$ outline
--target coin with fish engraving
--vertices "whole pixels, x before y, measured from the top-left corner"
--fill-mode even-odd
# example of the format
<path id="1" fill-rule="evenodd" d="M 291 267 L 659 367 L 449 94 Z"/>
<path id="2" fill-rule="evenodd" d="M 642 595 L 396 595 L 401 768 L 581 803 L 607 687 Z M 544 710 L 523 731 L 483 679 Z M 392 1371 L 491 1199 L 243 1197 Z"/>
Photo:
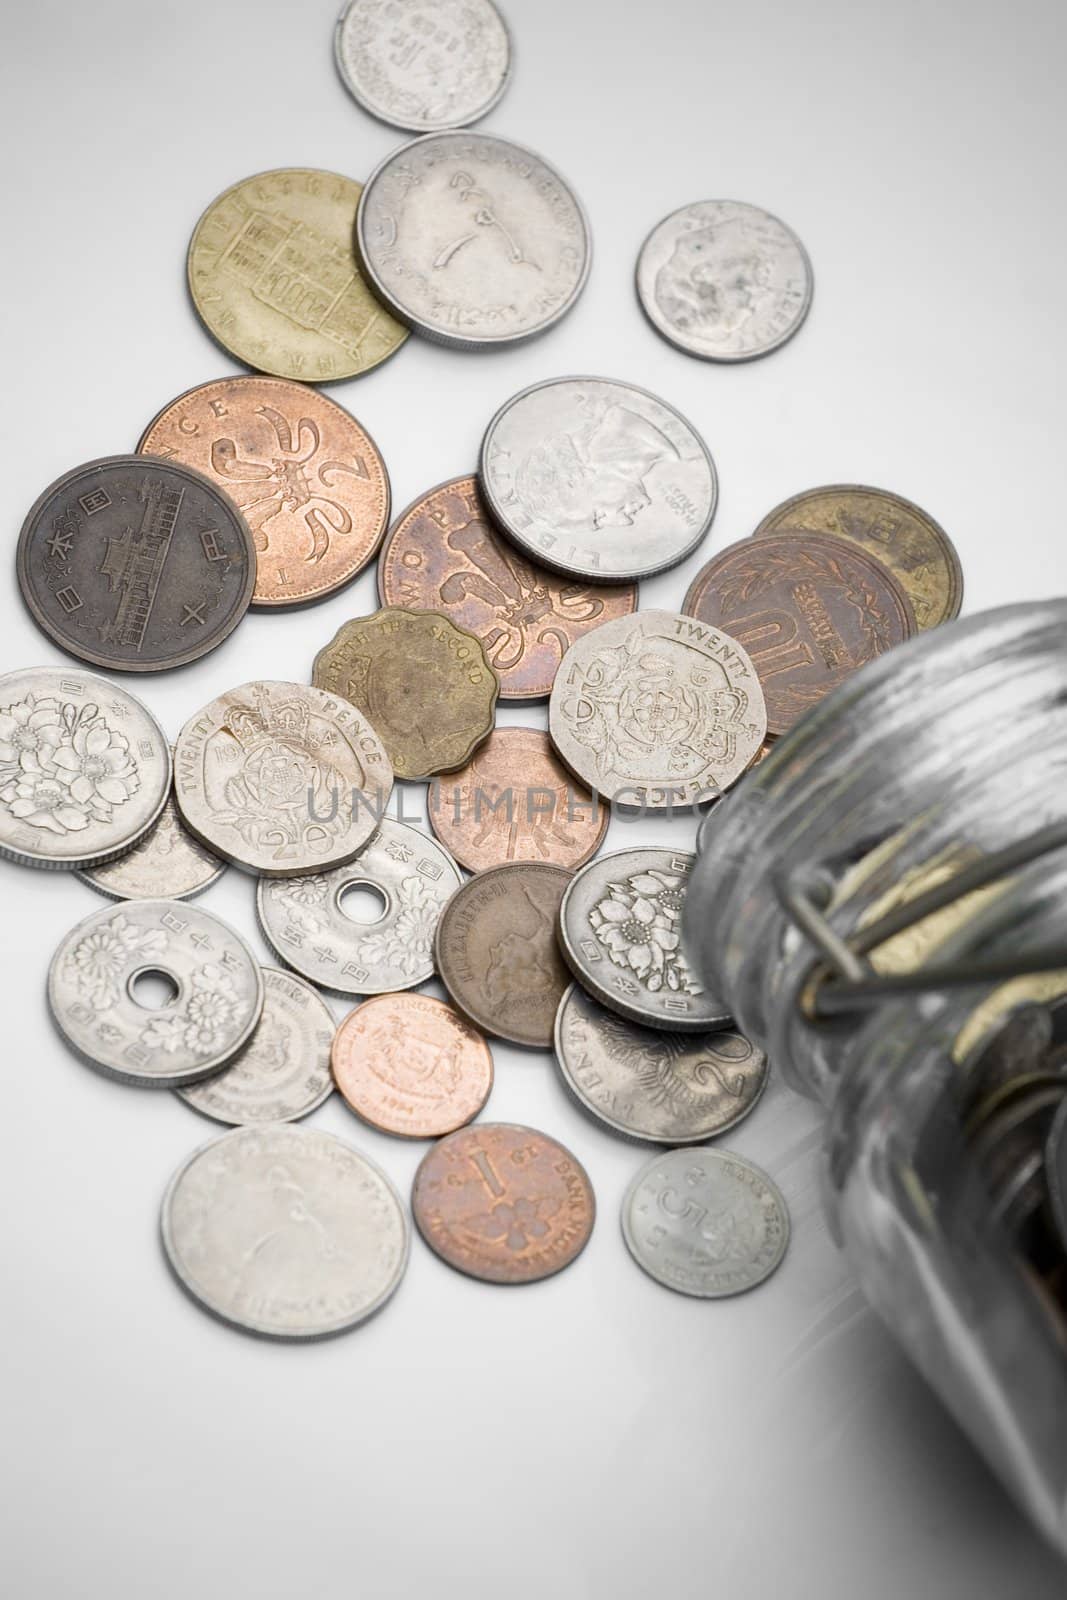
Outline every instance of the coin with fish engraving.
<path id="1" fill-rule="evenodd" d="M 113 899 L 184 899 L 197 895 L 214 883 L 227 866 L 188 832 L 182 824 L 171 792 L 158 820 L 136 846 L 118 858 L 100 866 L 79 871 L 78 876 L 91 887 Z"/>
<path id="2" fill-rule="evenodd" d="M 342 1097 L 358 1116 L 383 1132 L 414 1139 L 437 1138 L 470 1122 L 484 1107 L 493 1083 L 493 1061 L 486 1039 L 450 1006 L 426 994 L 378 994 L 357 1007 L 341 1024 L 335 1036 L 332 1055 L 333 1074 Z"/>
<path id="3" fill-rule="evenodd" d="M 511 50 L 507 27 L 491 0 L 348 0 L 336 23 L 334 38 L 335 58 L 343 82 L 361 106 L 382 121 L 416 133 L 463 127 L 484 117 L 502 96 L 509 78 Z"/>

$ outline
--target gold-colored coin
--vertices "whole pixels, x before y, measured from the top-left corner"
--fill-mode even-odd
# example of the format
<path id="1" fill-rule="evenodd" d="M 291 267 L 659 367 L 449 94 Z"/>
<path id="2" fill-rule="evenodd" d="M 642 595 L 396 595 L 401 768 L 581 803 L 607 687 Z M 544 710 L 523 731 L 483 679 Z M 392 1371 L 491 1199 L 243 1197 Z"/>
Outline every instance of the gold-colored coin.
<path id="1" fill-rule="evenodd" d="M 358 268 L 353 248 L 353 228 L 362 185 L 342 175 L 311 169 L 282 169 L 259 174 L 237 183 L 211 203 L 196 226 L 188 253 L 188 281 L 194 305 L 209 332 L 233 357 L 260 372 L 311 383 L 331 382 L 359 375 L 377 366 L 402 344 L 409 333 L 372 294 Z"/>
<path id="2" fill-rule="evenodd" d="M 493 729 L 500 684 L 480 640 L 438 612 L 385 608 L 370 616 L 348 621 L 315 659 L 313 685 L 350 701 L 365 714 L 379 735 L 398 778 L 412 780 L 461 768 Z"/>

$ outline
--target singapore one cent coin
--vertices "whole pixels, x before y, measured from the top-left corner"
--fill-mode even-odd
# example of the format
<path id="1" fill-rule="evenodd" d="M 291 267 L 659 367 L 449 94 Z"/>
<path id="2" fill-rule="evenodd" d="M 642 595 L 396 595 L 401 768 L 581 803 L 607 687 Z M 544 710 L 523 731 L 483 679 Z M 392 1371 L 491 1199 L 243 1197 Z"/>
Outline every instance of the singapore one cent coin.
<path id="1" fill-rule="evenodd" d="M 191 718 L 182 730 L 175 745 L 175 796 L 186 827 L 218 854 L 248 870 L 269 876 L 295 877 L 348 863 L 370 839 L 392 790 L 392 770 L 379 736 L 355 707 L 310 685 L 259 680 L 224 693 Z"/>
<path id="2" fill-rule="evenodd" d="M 185 463 L 203 473 L 236 505 L 250 528 L 256 552 L 256 576 L 252 605 L 265 608 L 292 607 L 323 599 L 349 584 L 373 556 L 389 521 L 390 485 L 383 459 L 370 436 L 349 412 L 307 385 L 261 376 L 236 376 L 202 384 L 170 403 L 149 425 L 137 446 L 140 453 Z"/>
<path id="3" fill-rule="evenodd" d="M 299 977 L 276 968 L 262 968 L 265 1000 L 262 1015 L 251 1041 L 231 1067 L 208 1080 L 179 1091 L 180 1097 L 198 1111 L 220 1122 L 233 1125 L 294 1120 L 314 1111 L 333 1091 L 330 1056 L 335 1024 L 330 1010 L 316 991 Z"/>
<path id="4" fill-rule="evenodd" d="M 556 931 L 560 904 L 572 874 L 549 864 L 512 863 L 478 874 L 455 892 L 437 924 L 435 952 L 438 971 L 456 1006 L 482 1030 L 520 1045 L 551 1048 L 556 1010 L 570 979 L 559 953 Z"/>
<path id="5" fill-rule="evenodd" d="M 663 400 L 631 385 L 601 378 L 577 377 L 551 380 L 526 389 L 505 403 L 490 422 L 481 450 L 480 483 L 489 509 L 511 539 L 540 562 L 572 576 L 605 582 L 628 582 L 666 569 L 687 558 L 708 532 L 717 502 L 717 474 L 707 446 L 689 422 Z"/>
<path id="6" fill-rule="evenodd" d="M 247 611 L 255 584 L 256 560 L 251 534 L 237 506 L 201 474 L 182 465 L 133 455 L 104 458 L 76 467 L 49 486 L 30 509 L 22 528 L 15 562 L 23 598 L 39 626 L 61 649 L 111 671 L 152 672 L 184 665 L 210 652 L 227 638 Z"/>
<path id="7" fill-rule="evenodd" d="M 591 253 L 589 229 L 580 202 L 558 172 L 534 152 L 501 139 L 471 132 L 440 132 L 409 143 L 386 158 L 368 179 L 358 206 L 356 248 L 370 285 L 398 318 L 434 341 L 474 351 L 516 343 L 548 330 L 574 305 L 588 277 Z"/>
<path id="8" fill-rule="evenodd" d="M 468 1275 L 489 1282 L 509 1285 L 527 1283 L 553 1275 L 571 1263 L 588 1243 L 595 1218 L 595 1198 L 588 1175 L 574 1156 L 561 1144 L 532 1128 L 507 1124 L 477 1124 L 441 1139 L 426 1155 L 415 1174 L 411 1205 L 418 1229 L 429 1247 L 450 1265 Z"/>
<path id="9" fill-rule="evenodd" d="M 510 42 L 505 24 L 490 0 L 348 0 L 335 27 L 335 56 L 342 81 L 363 108 L 386 123 L 418 133 L 461 127 L 480 119 L 497 103 L 507 84 L 510 68 Z"/>
<path id="10" fill-rule="evenodd" d="M 377 366 L 401 345 L 409 334 L 369 290 L 353 252 L 352 232 L 362 186 L 347 177 L 320 170 L 284 169 L 257 174 L 232 186 L 211 203 L 196 226 L 189 248 L 187 272 L 192 301 L 209 334 L 231 355 L 253 369 L 283 378 L 314 382 L 331 382 L 354 377 Z"/>
<path id="11" fill-rule="evenodd" d="M 656 330 L 687 354 L 711 360 L 735 363 L 765 355 L 792 337 L 807 316 L 814 290 L 810 259 L 796 235 L 777 218 L 755 206 L 735 201 L 706 201 L 686 206 L 668 216 L 654 228 L 642 247 L 637 266 L 637 290 L 642 307 Z"/>
<path id="12" fill-rule="evenodd" d="M 928 629 L 958 616 L 962 604 L 963 576 L 957 552 L 945 531 L 921 508 L 893 493 L 865 486 L 845 484 L 815 488 L 796 495 L 771 511 L 754 531 L 757 537 L 776 534 L 834 535 L 861 547 L 887 567 L 909 596 L 919 629 Z"/>
<path id="13" fill-rule="evenodd" d="M 789 1220 L 785 1201 L 772 1181 L 755 1165 L 729 1153 L 705 1149 L 675 1149 L 656 1156 L 635 1178 L 622 1203 L 622 1228 L 626 1244 L 640 1267 L 665 1287 L 699 1298 L 722 1298 L 746 1291 L 763 1282 L 780 1265 L 789 1241 Z"/>
<path id="14" fill-rule="evenodd" d="M 692 1035 L 643 1028 L 604 1009 L 576 984 L 564 996 L 557 1016 L 555 1046 L 563 1081 L 578 1101 L 602 1123 L 624 1136 L 670 1145 L 688 1145 L 709 1139 L 735 1125 L 752 1110 L 763 1090 L 767 1073 L 767 1057 L 735 1030 Z"/>
<path id="15" fill-rule="evenodd" d="M 683 601 L 683 612 L 730 635 L 750 654 L 766 700 L 768 732 L 782 734 L 856 670 L 916 633 L 915 615 L 905 590 L 885 565 L 857 545 L 835 538 L 811 534 L 783 534 L 739 541 L 716 555 L 695 577 Z"/>
<path id="16" fill-rule="evenodd" d="M 393 1184 L 375 1164 L 334 1136 L 312 1129 L 276 1123 L 235 1129 L 195 1152 L 176 1172 L 163 1198 L 161 1222 L 164 1250 L 180 1283 L 203 1307 L 225 1321 L 253 1333 L 289 1340 L 311 1339 L 341 1332 L 366 1320 L 390 1298 L 401 1281 L 408 1259 L 409 1237 L 403 1206 Z"/>
<path id="17" fill-rule="evenodd" d="M 768 732 L 764 696 L 752 659 L 728 631 L 674 613 L 652 610 L 604 624 L 570 647 L 559 669 L 550 700 L 549 727 L 553 745 L 568 767 L 604 798 L 647 810 L 686 807 L 718 796 L 754 763 Z"/>
<path id="18" fill-rule="evenodd" d="M 347 622 L 315 659 L 312 682 L 321 689 L 349 701 L 363 712 L 379 733 L 397 778 L 413 780 L 461 767 L 492 730 L 500 684 L 479 639 L 438 612 L 385 608 L 370 616 Z"/>
<path id="19" fill-rule="evenodd" d="M 386 994 L 365 1001 L 343 1021 L 333 1042 L 333 1073 L 342 1096 L 356 1114 L 381 1131 L 410 1138 L 436 1138 L 469 1123 L 484 1107 L 493 1083 L 492 1057 L 486 1040 L 448 1004 L 423 994 Z"/>
<path id="20" fill-rule="evenodd" d="M 74 668 L 23 668 L 0 676 L 0 855 L 25 866 L 62 869 L 96 868 L 129 850 L 146 837 L 164 811 L 171 785 L 171 745 L 154 717 L 138 699 L 107 680 Z"/>
<path id="21" fill-rule="evenodd" d="M 639 595 L 635 584 L 597 584 L 565 578 L 529 558 L 493 529 L 474 477 L 461 477 L 438 486 L 414 502 L 398 519 L 384 544 L 378 568 L 379 590 L 383 605 L 443 611 L 459 626 L 478 636 L 499 679 L 501 697 L 520 700 L 547 697 L 562 657 L 571 643 L 604 621 L 634 612 Z"/>
<path id="22" fill-rule="evenodd" d="M 260 968 L 246 943 L 227 925 L 200 908 L 164 899 L 113 904 L 84 919 L 65 937 L 53 957 L 48 980 L 48 1001 L 59 1029 L 74 1051 L 102 1073 L 130 1084 L 170 1089 L 196 1082 L 221 1070 L 247 1045 L 259 1021 L 265 996 Z M 171 998 L 159 1006 L 144 998 L 148 977 L 170 990 Z"/>
<path id="23" fill-rule="evenodd" d="M 284 961 L 312 981 L 337 992 L 362 995 L 406 989 L 425 981 L 434 974 L 433 940 L 439 916 L 462 877 L 443 847 L 414 828 L 383 816 L 356 860 L 331 872 L 283 880 L 260 880 L 257 900 L 258 914 L 265 936 Z"/>
<path id="24" fill-rule="evenodd" d="M 91 887 L 113 899 L 184 899 L 197 895 L 213 884 L 225 870 L 225 864 L 187 831 L 181 822 L 172 796 L 167 801 L 159 820 L 134 848 L 117 859 L 100 866 L 80 871 L 77 875 Z"/>

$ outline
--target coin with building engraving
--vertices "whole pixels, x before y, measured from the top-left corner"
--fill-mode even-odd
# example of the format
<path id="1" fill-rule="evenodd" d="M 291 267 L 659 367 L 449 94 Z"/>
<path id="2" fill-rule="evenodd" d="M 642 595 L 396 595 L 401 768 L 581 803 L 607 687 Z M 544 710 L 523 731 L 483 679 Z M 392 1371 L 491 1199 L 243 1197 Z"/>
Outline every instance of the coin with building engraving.
<path id="1" fill-rule="evenodd" d="M 226 864 L 193 837 L 183 825 L 171 795 L 157 822 L 133 849 L 104 865 L 79 871 L 78 876 L 91 887 L 113 899 L 184 899 L 197 895 L 212 885 L 225 870 Z"/>
<path id="2" fill-rule="evenodd" d="M 586 1171 L 569 1150 L 541 1132 L 520 1125 L 479 1123 L 445 1137 L 428 1152 L 417 1170 L 412 1191 L 412 1208 L 417 1227 L 429 1247 L 450 1265 L 469 1276 L 497 1284 L 514 1285 L 541 1280 L 567 1267 L 587 1245 L 595 1219 L 595 1196 Z"/>
<path id="3" fill-rule="evenodd" d="M 179 464 L 130 455 L 101 458 L 70 470 L 44 491 L 27 514 L 19 539 L 15 564 L 22 595 L 37 624 L 61 649 L 111 671 L 156 672 L 193 662 L 222 643 L 246 614 L 255 584 L 256 558 L 250 530 L 237 506 L 202 474 Z"/>
<path id="4" fill-rule="evenodd" d="M 507 84 L 510 70 L 510 43 L 507 28 L 491 0 L 348 0 L 336 24 L 334 38 L 335 58 L 343 82 L 360 105 L 380 120 L 416 133 L 461 127 L 481 119 L 498 102 Z"/>
<path id="5" fill-rule="evenodd" d="M 333 1073 L 341 1095 L 356 1114 L 382 1132 L 415 1139 L 438 1138 L 470 1122 L 484 1107 L 493 1083 L 493 1059 L 485 1038 L 450 1006 L 432 996 L 408 993 L 379 995 L 365 1001 L 346 1017 L 337 1031 L 332 1052 Z"/>

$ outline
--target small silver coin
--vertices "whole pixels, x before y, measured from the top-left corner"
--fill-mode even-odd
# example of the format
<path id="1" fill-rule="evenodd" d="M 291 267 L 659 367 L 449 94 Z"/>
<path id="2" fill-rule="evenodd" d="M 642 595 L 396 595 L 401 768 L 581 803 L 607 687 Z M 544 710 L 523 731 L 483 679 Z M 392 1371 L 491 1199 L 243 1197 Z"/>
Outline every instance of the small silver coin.
<path id="1" fill-rule="evenodd" d="M 153 827 L 166 805 L 171 780 L 171 747 L 155 718 L 138 699 L 105 679 L 74 668 L 21 668 L 0 677 L 0 855 L 26 866 L 63 869 L 97 867 L 134 847 Z"/>
<path id="2" fill-rule="evenodd" d="M 385 817 L 357 859 L 335 871 L 282 881 L 262 879 L 258 887 L 257 907 L 264 934 L 281 959 L 315 983 L 337 992 L 359 996 L 395 992 L 416 986 L 434 975 L 434 938 L 441 911 L 463 879 L 451 856 L 434 840 L 410 826 Z M 353 895 L 351 915 L 345 908 L 347 895 L 362 890 L 363 910 L 374 920 L 362 920 Z"/>
<path id="3" fill-rule="evenodd" d="M 334 34 L 335 58 L 343 82 L 360 105 L 380 120 L 418 134 L 465 126 L 484 117 L 502 96 L 510 73 L 510 39 L 502 17 L 489 0 L 349 0 L 337 21 Z"/>
<path id="4" fill-rule="evenodd" d="M 744 1292 L 763 1282 L 779 1266 L 788 1245 L 790 1226 L 785 1200 L 773 1182 L 755 1165 L 727 1152 L 688 1148 L 672 1150 L 656 1157 L 635 1177 L 624 1198 L 621 1217 L 624 1239 L 637 1264 L 656 1281 L 673 1290 L 699 1298 L 721 1298 Z"/>
<path id="5" fill-rule="evenodd" d="M 291 973 L 270 967 L 262 969 L 265 995 L 262 1016 L 249 1045 L 229 1068 L 203 1083 L 178 1091 L 181 1098 L 202 1114 L 231 1125 L 291 1121 L 305 1116 L 322 1104 L 333 1089 L 330 1061 L 335 1025 L 332 1014 L 320 995 L 305 981 Z"/>
<path id="6" fill-rule="evenodd" d="M 226 869 L 226 865 L 183 827 L 172 795 L 157 822 L 132 850 L 103 866 L 78 872 L 78 876 L 91 887 L 112 899 L 185 899 L 199 894 L 212 885 Z"/>
<path id="7" fill-rule="evenodd" d="M 457 348 L 478 350 L 518 343 L 548 330 L 573 306 L 586 282 L 591 258 L 590 233 L 581 205 L 562 177 L 538 155 L 518 145 L 479 133 L 447 132 L 426 135 L 394 152 L 375 169 L 363 190 L 357 214 L 355 241 L 367 281 L 396 317 L 429 338 Z"/>
<path id="8" fill-rule="evenodd" d="M 566 574 L 604 582 L 629 582 L 660 572 L 684 560 L 704 540 L 717 504 L 717 475 L 711 455 L 697 431 L 680 413 L 656 396 L 628 384 L 595 377 L 567 377 L 536 384 L 508 400 L 491 420 L 483 441 L 479 471 L 481 488 L 494 518 L 511 539 L 540 562 Z"/>
<path id="9" fill-rule="evenodd" d="M 794 335 L 806 317 L 812 301 L 813 275 L 808 255 L 796 235 L 777 218 L 755 206 L 735 201 L 704 201 L 683 207 L 660 222 L 647 237 L 639 255 L 636 277 L 639 300 L 651 323 L 667 340 L 690 355 L 721 362 L 744 361 L 768 354 Z"/>
<path id="10" fill-rule="evenodd" d="M 331 1134 L 283 1123 L 237 1128 L 196 1151 L 176 1172 L 163 1198 L 161 1220 L 164 1249 L 180 1284 L 209 1312 L 246 1331 L 279 1339 L 306 1340 L 341 1332 L 366 1320 L 392 1296 L 404 1274 L 409 1252 L 409 1230 L 402 1203 L 392 1183 L 374 1163 Z"/>
<path id="11" fill-rule="evenodd" d="M 573 985 L 562 998 L 555 1025 L 555 1053 L 564 1083 L 580 1104 L 607 1127 L 626 1137 L 670 1145 L 691 1145 L 711 1138 L 734 1126 L 752 1110 L 763 1091 L 767 1075 L 767 1057 L 738 1032 L 729 1029 L 695 1036 L 642 1027 L 601 1007 L 578 985 Z"/>
<path id="12" fill-rule="evenodd" d="M 221 920 L 196 907 L 162 899 L 113 904 L 84 919 L 63 939 L 52 960 L 48 982 L 48 998 L 54 1018 L 65 1039 L 84 1060 L 107 1075 L 130 1084 L 171 1089 L 196 1082 L 220 1071 L 247 1045 L 260 1019 L 264 995 L 260 966 L 243 940 Z M 171 984 L 173 997 L 161 1006 L 144 1005 L 137 997 L 138 982 L 150 974 Z"/>

